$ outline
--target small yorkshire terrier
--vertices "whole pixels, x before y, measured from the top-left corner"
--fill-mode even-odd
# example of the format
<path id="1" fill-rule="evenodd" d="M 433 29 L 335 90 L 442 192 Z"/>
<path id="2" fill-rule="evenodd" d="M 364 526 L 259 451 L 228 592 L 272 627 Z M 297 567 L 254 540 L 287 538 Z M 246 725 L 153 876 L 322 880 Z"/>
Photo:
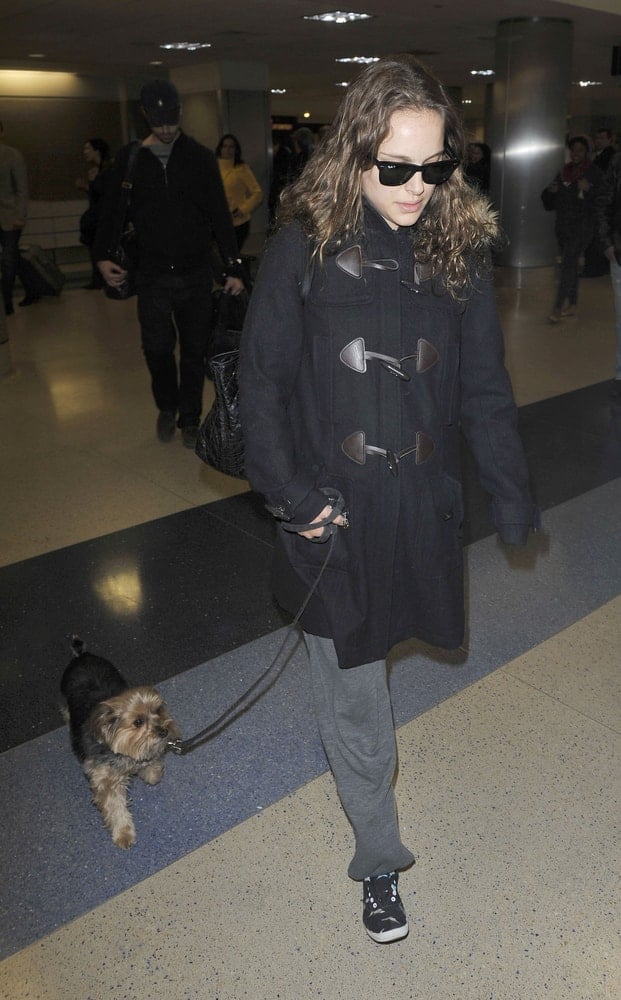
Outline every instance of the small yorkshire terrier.
<path id="1" fill-rule="evenodd" d="M 130 779 L 137 775 L 148 784 L 155 785 L 160 781 L 164 768 L 163 758 L 168 742 L 180 738 L 180 731 L 157 690 L 147 686 L 131 688 L 116 668 L 108 660 L 85 651 L 85 643 L 75 635 L 71 642 L 73 657 L 62 676 L 61 689 L 67 704 L 66 714 L 74 753 L 82 765 L 92 791 L 94 801 L 115 844 L 125 850 L 136 842 L 135 827 L 127 804 L 127 793 Z"/>

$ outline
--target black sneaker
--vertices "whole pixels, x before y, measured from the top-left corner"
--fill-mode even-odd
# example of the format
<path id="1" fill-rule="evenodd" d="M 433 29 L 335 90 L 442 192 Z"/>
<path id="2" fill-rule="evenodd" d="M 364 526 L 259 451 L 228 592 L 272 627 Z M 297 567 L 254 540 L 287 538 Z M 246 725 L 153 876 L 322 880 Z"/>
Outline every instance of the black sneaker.
<path id="1" fill-rule="evenodd" d="M 199 429 L 198 426 L 192 425 L 182 427 L 182 441 L 184 446 L 189 449 L 195 449 L 197 441 Z"/>
<path id="2" fill-rule="evenodd" d="M 393 872 L 378 876 L 365 878 L 363 884 L 364 888 L 363 903 L 363 923 L 368 934 L 376 943 L 386 943 L 398 940 L 405 937 L 409 930 L 407 919 L 397 888 L 398 874 Z"/>
<path id="3" fill-rule="evenodd" d="M 175 413 L 171 411 L 167 411 L 161 410 L 158 415 L 156 429 L 158 439 L 162 442 L 167 442 L 171 441 L 175 433 L 176 425 L 176 420 Z"/>

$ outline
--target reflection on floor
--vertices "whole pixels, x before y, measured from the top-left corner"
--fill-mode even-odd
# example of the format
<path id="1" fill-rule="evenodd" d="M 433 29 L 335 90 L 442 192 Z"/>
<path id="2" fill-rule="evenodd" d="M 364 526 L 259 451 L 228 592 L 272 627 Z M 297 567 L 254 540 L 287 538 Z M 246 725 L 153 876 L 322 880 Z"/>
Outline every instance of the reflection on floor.
<path id="1" fill-rule="evenodd" d="M 0 763 L 4 803 L 0 997 L 80 1000 L 110 996 L 274 1000 L 367 997 L 521 1000 L 537 996 L 610 1000 L 621 992 L 620 962 L 614 931 L 618 891 L 613 836 L 620 741 L 618 649 L 621 624 L 621 411 L 607 393 L 614 360 L 611 289 L 606 277 L 582 282 L 580 316 L 554 328 L 545 323 L 553 276 L 542 271 L 535 289 L 497 288 L 534 491 L 544 511 L 544 530 L 522 551 L 507 556 L 490 533 L 486 505 L 467 452 L 464 457 L 468 525 L 469 654 L 458 658 L 411 642 L 395 649 L 390 672 L 400 747 L 398 794 L 402 828 L 418 862 L 401 880 L 411 924 L 410 938 L 388 949 L 371 945 L 360 925 L 359 887 L 345 878 L 351 843 L 312 719 L 303 652 L 269 595 L 272 523 L 246 484 L 208 471 L 177 439 L 165 446 L 154 438 L 155 415 L 138 343 L 134 303 L 110 302 L 97 292 L 71 290 L 16 313 L 8 322 L 13 373 L 0 382 L 0 459 L 3 475 L 0 584 L 3 611 L 0 671 L 4 717 Z M 265 696 L 216 738 L 184 758 L 171 757 L 160 787 L 133 786 L 132 799 L 139 840 L 128 854 L 111 846 L 59 723 L 57 686 L 75 630 L 138 682 L 155 680 L 189 736 L 234 701 L 280 652 L 281 676 Z"/>

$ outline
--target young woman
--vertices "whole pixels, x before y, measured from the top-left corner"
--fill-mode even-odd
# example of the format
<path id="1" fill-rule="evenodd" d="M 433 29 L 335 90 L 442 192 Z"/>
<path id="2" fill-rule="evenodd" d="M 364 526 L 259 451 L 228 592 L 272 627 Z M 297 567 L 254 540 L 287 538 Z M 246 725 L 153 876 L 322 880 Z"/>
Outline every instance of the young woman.
<path id="1" fill-rule="evenodd" d="M 397 756 L 385 658 L 393 645 L 412 636 L 443 647 L 459 647 L 464 631 L 461 529 L 463 513 L 458 454 L 460 422 L 477 460 L 482 482 L 492 496 L 491 517 L 504 542 L 523 544 L 535 519 L 510 383 L 503 364 L 503 339 L 496 312 L 488 253 L 498 229 L 483 200 L 465 181 L 459 166 L 465 145 L 457 111 L 437 80 L 411 56 L 380 59 L 351 85 L 330 131 L 298 180 L 281 196 L 280 227 L 266 248 L 243 335 L 240 391 L 248 477 L 278 521 L 274 577 L 277 600 L 295 613 L 318 577 L 327 551 L 320 541 L 331 521 L 333 551 L 301 621 L 308 647 L 315 708 L 322 739 L 356 842 L 348 875 L 364 883 L 363 922 L 373 941 L 386 942 L 405 937 L 409 926 L 397 889 L 397 873 L 415 860 L 399 834 L 393 784 Z"/>
<path id="2" fill-rule="evenodd" d="M 541 194 L 545 209 L 556 211 L 555 231 L 561 257 L 560 271 L 554 308 L 549 316 L 549 323 L 557 324 L 567 317 L 575 316 L 577 311 L 580 265 L 580 260 L 592 240 L 596 230 L 595 202 L 602 176 L 598 168 L 593 165 L 589 158 L 589 144 L 586 138 L 578 136 L 568 141 L 570 159 Z"/>
<path id="3" fill-rule="evenodd" d="M 251 215 L 261 203 L 263 196 L 262 190 L 251 169 L 243 160 L 240 143 L 234 135 L 225 133 L 220 140 L 215 150 L 227 200 L 232 217 L 239 251 L 240 251 L 249 233 Z"/>

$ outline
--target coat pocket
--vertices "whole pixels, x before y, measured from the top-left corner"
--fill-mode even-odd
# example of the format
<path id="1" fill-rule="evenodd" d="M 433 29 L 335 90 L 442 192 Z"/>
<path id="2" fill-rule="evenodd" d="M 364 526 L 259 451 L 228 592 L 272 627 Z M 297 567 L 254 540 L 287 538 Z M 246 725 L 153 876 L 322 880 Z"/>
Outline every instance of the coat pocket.
<path id="1" fill-rule="evenodd" d="M 419 527 L 417 541 L 417 565 L 420 576 L 426 578 L 438 578 L 446 575 L 463 564 L 462 547 L 464 510 L 461 483 L 446 475 L 425 481 L 425 493 L 420 508 Z"/>
<path id="2" fill-rule="evenodd" d="M 331 546 L 331 553 L 325 568 L 347 570 L 350 564 L 351 528 L 337 526 L 334 541 L 329 536 L 326 542 L 312 541 L 298 534 L 286 531 L 280 524 L 277 528 L 281 534 L 281 541 L 294 568 L 308 567 L 316 571 L 322 566 Z M 353 507 L 352 486 L 350 480 L 345 477 L 327 473 L 322 475 L 317 484 L 317 488 L 334 490 L 343 497 L 349 525 L 354 525 L 355 513 Z M 326 504 L 330 500 L 326 496 Z"/>

